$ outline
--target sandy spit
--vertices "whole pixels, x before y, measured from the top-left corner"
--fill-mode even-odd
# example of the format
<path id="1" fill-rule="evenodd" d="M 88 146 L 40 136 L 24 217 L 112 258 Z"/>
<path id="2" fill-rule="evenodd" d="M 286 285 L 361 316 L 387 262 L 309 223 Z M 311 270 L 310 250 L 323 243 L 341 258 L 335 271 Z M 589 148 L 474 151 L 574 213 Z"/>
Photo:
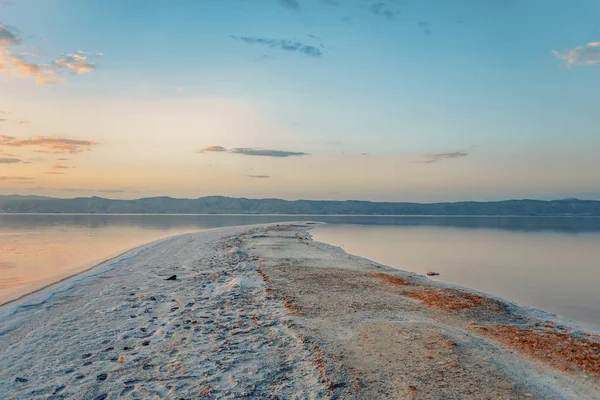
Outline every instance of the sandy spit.
<path id="1" fill-rule="evenodd" d="M 212 229 L 153 243 L 76 277 L 0 307 L 0 398 L 7 399 L 221 398 L 314 399 L 600 399 L 600 338 L 563 321 L 480 293 L 433 282 L 425 277 L 385 267 L 310 239 L 310 222 Z M 165 280 L 176 273 L 177 280 Z"/>

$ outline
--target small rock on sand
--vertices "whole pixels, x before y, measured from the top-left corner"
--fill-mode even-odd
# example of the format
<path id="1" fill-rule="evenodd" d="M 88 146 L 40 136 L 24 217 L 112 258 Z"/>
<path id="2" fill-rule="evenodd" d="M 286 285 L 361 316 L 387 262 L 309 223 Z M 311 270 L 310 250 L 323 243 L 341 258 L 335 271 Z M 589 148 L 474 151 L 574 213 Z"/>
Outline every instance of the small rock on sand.
<path id="1" fill-rule="evenodd" d="M 177 279 L 177 275 L 173 275 L 168 278 L 164 280 L 171 281 L 175 281 Z"/>
<path id="2" fill-rule="evenodd" d="M 438 272 L 430 271 L 425 274 L 428 276 L 436 276 L 441 275 Z"/>

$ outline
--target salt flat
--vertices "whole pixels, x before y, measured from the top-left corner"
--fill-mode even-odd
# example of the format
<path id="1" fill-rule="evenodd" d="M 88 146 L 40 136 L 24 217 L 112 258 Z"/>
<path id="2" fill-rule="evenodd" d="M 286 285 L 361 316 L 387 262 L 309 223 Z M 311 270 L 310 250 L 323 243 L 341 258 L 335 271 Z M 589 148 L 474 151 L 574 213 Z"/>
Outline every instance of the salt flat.
<path id="1" fill-rule="evenodd" d="M 163 240 L 144 246 L 82 274 L 0 308 L 0 394 L 7 399 L 50 398 L 105 399 L 120 398 L 261 398 L 302 399 L 341 398 L 440 399 L 489 398 L 592 399 L 600 397 L 600 338 L 551 316 L 470 291 L 433 282 L 425 277 L 385 267 L 310 239 L 309 223 L 290 223 L 213 229 Z M 177 280 L 165 280 L 176 273 Z"/>

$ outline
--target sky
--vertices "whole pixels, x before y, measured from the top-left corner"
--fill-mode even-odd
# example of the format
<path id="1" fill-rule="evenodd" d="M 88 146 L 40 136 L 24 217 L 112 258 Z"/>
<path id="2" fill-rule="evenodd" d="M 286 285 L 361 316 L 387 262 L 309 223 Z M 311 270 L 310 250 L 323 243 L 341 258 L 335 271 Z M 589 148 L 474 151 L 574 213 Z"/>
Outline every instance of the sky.
<path id="1" fill-rule="evenodd" d="M 522 198 L 546 199 L 572 197 L 600 199 L 600 3 L 596 0 L 170 0 L 0 0 L 0 194 L 32 194 L 62 197 L 93 196 L 120 198 L 163 196 L 195 198 L 210 195 L 258 198 L 313 199 L 347 199 L 425 202 Z"/>

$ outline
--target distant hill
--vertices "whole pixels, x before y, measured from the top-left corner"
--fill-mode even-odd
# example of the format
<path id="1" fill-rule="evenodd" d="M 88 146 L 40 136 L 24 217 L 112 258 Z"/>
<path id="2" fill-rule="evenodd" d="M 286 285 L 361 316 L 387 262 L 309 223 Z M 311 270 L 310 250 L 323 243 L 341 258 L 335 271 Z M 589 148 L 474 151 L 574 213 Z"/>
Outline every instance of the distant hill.
<path id="1" fill-rule="evenodd" d="M 254 199 L 213 196 L 194 199 L 179 199 L 167 197 L 157 197 L 132 200 L 116 200 L 97 197 L 64 199 L 48 197 L 10 195 L 12 196 L 0 196 L 0 213 L 109 213 L 122 214 L 127 213 L 144 214 L 268 214 L 389 215 L 504 215 L 527 216 L 600 216 L 600 201 L 569 199 L 548 201 L 534 200 L 512 200 L 488 202 L 416 203 L 400 202 L 340 201 L 326 201 L 304 200 L 289 201 L 280 199 Z"/>

